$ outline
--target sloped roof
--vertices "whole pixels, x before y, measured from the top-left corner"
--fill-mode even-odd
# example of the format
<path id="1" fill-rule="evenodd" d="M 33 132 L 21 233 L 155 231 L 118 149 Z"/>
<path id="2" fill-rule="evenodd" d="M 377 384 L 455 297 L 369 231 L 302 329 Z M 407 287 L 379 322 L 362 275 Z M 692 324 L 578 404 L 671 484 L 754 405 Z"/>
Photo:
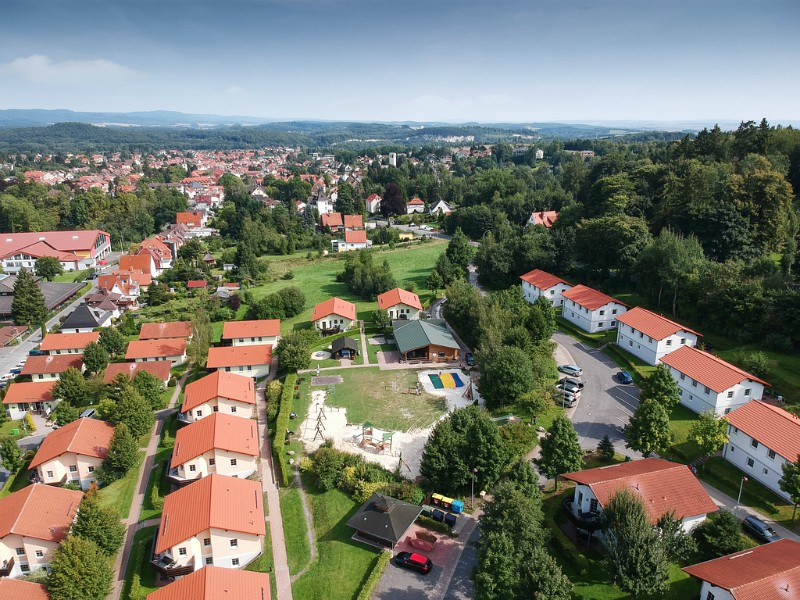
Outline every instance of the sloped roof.
<path id="1" fill-rule="evenodd" d="M 356 305 L 347 301 L 335 297 L 329 299 L 314 306 L 311 320 L 316 321 L 333 314 L 352 320 L 356 320 Z"/>
<path id="2" fill-rule="evenodd" d="M 349 228 L 363 228 L 363 219 L 362 215 L 343 215 L 344 227 Z"/>
<path id="3" fill-rule="evenodd" d="M 321 222 L 323 227 L 339 227 L 343 226 L 343 221 L 341 213 L 335 212 L 333 213 L 325 213 L 321 215 Z"/>
<path id="4" fill-rule="evenodd" d="M 182 356 L 185 352 L 187 343 L 185 338 L 168 338 L 166 339 L 140 340 L 133 340 L 129 342 L 125 358 L 129 360 L 140 358 L 167 357 L 174 356 Z"/>
<path id="5" fill-rule="evenodd" d="M 682 570 L 702 581 L 706 581 L 715 586 L 729 591 L 736 600 L 773 600 L 797 598 L 800 591 L 800 543 L 789 539 L 782 539 L 746 550 L 687 567 Z"/>
<path id="6" fill-rule="evenodd" d="M 25 233 L 3 233 L 0 237 L 0 253 L 6 254 L 11 251 L 20 249 L 39 241 L 44 241 L 54 248 L 64 252 L 83 251 L 91 251 L 94 247 L 98 235 L 102 234 L 110 237 L 108 233 L 100 230 L 71 230 L 66 231 L 31 232 Z"/>
<path id="7" fill-rule="evenodd" d="M 549 229 L 553 226 L 558 217 L 558 211 L 540 211 L 538 212 L 534 212 L 530 215 L 534 225 L 542 225 Z"/>
<path id="8" fill-rule="evenodd" d="M 55 248 L 50 244 L 44 241 L 38 241 L 27 246 L 6 252 L 3 256 L 3 258 L 19 253 L 28 255 L 35 258 L 47 256 L 56 258 L 61 262 L 74 262 L 80 260 L 80 257 L 73 253 L 59 250 Z"/>
<path id="9" fill-rule="evenodd" d="M 680 348 L 662 357 L 661 362 L 681 372 L 718 393 L 725 391 L 737 384 L 748 381 L 758 382 L 766 386 L 770 384 L 753 375 L 707 352 L 688 346 L 681 346 Z"/>
<path id="10" fill-rule="evenodd" d="M 668 337 L 681 331 L 685 331 L 700 336 L 702 335 L 692 329 L 670 320 L 658 314 L 640 307 L 634 307 L 618 317 L 618 322 L 626 324 L 656 340 L 660 341 Z"/>
<path id="11" fill-rule="evenodd" d="M 628 489 L 639 495 L 643 500 L 651 522 L 655 524 L 659 517 L 668 512 L 673 510 L 677 519 L 715 512 L 718 508 L 698 480 L 685 465 L 656 458 L 648 458 L 608 466 L 564 474 L 563 478 L 586 485 L 591 489 L 601 506 L 605 505 L 619 490 Z"/>
<path id="12" fill-rule="evenodd" d="M 210 528 L 246 533 L 263 536 L 265 532 L 265 517 L 260 482 L 235 478 L 216 474 L 212 474 L 169 494 L 165 498 L 155 552 L 160 553 Z"/>
<path id="13" fill-rule="evenodd" d="M 618 300 L 592 288 L 580 284 L 562 293 L 563 298 L 569 299 L 586 308 L 592 311 L 597 309 L 609 303 L 614 302 L 623 306 L 628 306 Z"/>
<path id="14" fill-rule="evenodd" d="M 400 352 L 405 353 L 432 345 L 458 349 L 460 347 L 441 320 L 414 320 L 393 321 L 394 336 Z"/>
<path id="15" fill-rule="evenodd" d="M 554 275 L 539 269 L 535 269 L 519 277 L 521 279 L 529 283 L 540 290 L 546 290 L 560 283 L 572 286 L 568 282 Z"/>
<path id="16" fill-rule="evenodd" d="M 187 289 L 203 289 L 207 287 L 207 281 L 203 279 L 204 280 L 191 280 L 187 282 Z"/>
<path id="17" fill-rule="evenodd" d="M 84 303 L 81 304 L 72 311 L 61 325 L 61 330 L 66 330 L 74 328 L 97 328 L 104 319 L 105 321 L 106 312 L 91 307 Z"/>
<path id="18" fill-rule="evenodd" d="M 138 371 L 145 371 L 156 377 L 162 381 L 168 381 L 170 376 L 171 367 L 171 363 L 167 361 L 152 361 L 148 362 L 134 362 L 112 363 L 107 366 L 103 378 L 103 383 L 109 383 L 121 373 L 133 378 Z"/>
<path id="19" fill-rule="evenodd" d="M 268 573 L 251 572 L 237 569 L 231 569 L 209 565 L 156 590 L 147 596 L 148 600 L 271 600 L 271 593 Z"/>
<path id="20" fill-rule="evenodd" d="M 359 350 L 359 343 L 355 340 L 346 336 L 342 336 L 334 340 L 331 344 L 331 349 L 334 354 L 344 349 L 352 350 L 358 352 Z"/>
<path id="21" fill-rule="evenodd" d="M 176 322 L 161 322 L 143 323 L 139 335 L 139 340 L 174 338 L 189 338 L 192 334 L 192 323 L 188 321 L 180 321 Z"/>
<path id="22" fill-rule="evenodd" d="M 145 273 L 151 273 L 155 262 L 153 256 L 148 253 L 141 253 L 143 254 L 131 255 L 122 255 L 119 259 L 119 268 L 122 270 L 140 270 Z"/>
<path id="23" fill-rule="evenodd" d="M 402 539 L 408 529 L 420 515 L 422 507 L 380 494 L 375 492 L 347 522 L 347 526 L 392 543 L 397 543 Z"/>
<path id="24" fill-rule="evenodd" d="M 209 375 L 188 384 L 185 389 L 182 411 L 184 412 L 211 400 L 220 397 L 248 404 L 255 405 L 255 393 L 253 379 L 240 374 L 220 371 L 215 371 Z"/>
<path id="25" fill-rule="evenodd" d="M 220 347 L 213 347 L 209 349 L 206 366 L 207 369 L 226 367 L 270 364 L 272 360 L 272 346 L 268 344 L 253 344 L 255 345 Z"/>
<path id="26" fill-rule="evenodd" d="M 202 218 L 202 212 L 198 211 L 187 211 L 183 212 L 176 212 L 176 224 L 195 225 L 200 226 Z"/>
<path id="27" fill-rule="evenodd" d="M 48 333 L 45 337 L 40 346 L 40 350 L 44 351 L 76 349 L 83 349 L 90 343 L 99 341 L 99 332 L 87 332 L 85 333 Z"/>
<path id="28" fill-rule="evenodd" d="M 81 369 L 83 362 L 83 354 L 63 354 L 61 355 L 47 355 L 29 356 L 21 372 L 22 375 L 49 374 L 63 373 L 66 369 L 71 368 Z"/>
<path id="29" fill-rule="evenodd" d="M 225 322 L 223 326 L 222 338 L 223 340 L 239 338 L 262 337 L 272 337 L 280 335 L 280 319 L 266 319 L 264 320 L 256 320 Z"/>
<path id="30" fill-rule="evenodd" d="M 176 467 L 210 450 L 224 450 L 250 456 L 257 456 L 259 451 L 256 421 L 232 415 L 216 412 L 210 416 L 195 422 L 179 430 L 176 435 L 172 457 L 171 466 Z"/>
<path id="31" fill-rule="evenodd" d="M 800 418 L 782 409 L 760 401 L 752 400 L 737 408 L 724 417 L 729 423 L 768 448 L 772 450 L 785 459 L 795 462 L 800 452 Z"/>
<path id="32" fill-rule="evenodd" d="M 65 538 L 78 510 L 83 492 L 36 483 L 0 499 L 0 540 L 10 534 L 15 534 L 53 542 L 60 542 Z"/>
<path id="33" fill-rule="evenodd" d="M 346 230 L 344 236 L 345 243 L 367 243 L 367 234 L 366 230 Z"/>
<path id="34" fill-rule="evenodd" d="M 49 600 L 49 596 L 46 587 L 42 584 L 4 577 L 0 579 L 0 598 L 7 600 Z"/>
<path id="35" fill-rule="evenodd" d="M 422 306 L 418 295 L 412 292 L 399 288 L 395 288 L 377 296 L 378 308 L 384 310 L 401 303 L 422 310 Z"/>
<path id="36" fill-rule="evenodd" d="M 7 392 L 3 400 L 3 404 L 15 404 L 48 401 L 53 400 L 52 391 L 57 381 L 48 381 L 44 382 L 33 382 L 13 383 L 8 386 Z"/>
<path id="37" fill-rule="evenodd" d="M 406 203 L 409 205 L 424 205 L 424 201 L 422 200 L 418 197 L 414 197 Z"/>
<path id="38" fill-rule="evenodd" d="M 67 452 L 95 458 L 105 458 L 114 432 L 114 427 L 111 423 L 91 418 L 80 418 L 49 433 L 45 438 L 38 450 L 29 467 L 34 468 Z"/>

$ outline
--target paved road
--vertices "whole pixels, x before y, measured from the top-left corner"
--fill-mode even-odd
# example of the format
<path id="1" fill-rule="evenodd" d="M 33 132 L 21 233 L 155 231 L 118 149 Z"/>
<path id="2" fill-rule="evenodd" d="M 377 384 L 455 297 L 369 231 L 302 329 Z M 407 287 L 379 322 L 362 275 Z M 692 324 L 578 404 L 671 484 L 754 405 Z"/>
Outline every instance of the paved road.
<path id="1" fill-rule="evenodd" d="M 472 572 L 477 563 L 477 557 L 476 544 L 479 537 L 479 527 L 476 527 L 468 539 L 449 585 L 444 595 L 444 600 L 468 600 L 475 597 L 475 589 L 473 581 L 470 578 Z"/>

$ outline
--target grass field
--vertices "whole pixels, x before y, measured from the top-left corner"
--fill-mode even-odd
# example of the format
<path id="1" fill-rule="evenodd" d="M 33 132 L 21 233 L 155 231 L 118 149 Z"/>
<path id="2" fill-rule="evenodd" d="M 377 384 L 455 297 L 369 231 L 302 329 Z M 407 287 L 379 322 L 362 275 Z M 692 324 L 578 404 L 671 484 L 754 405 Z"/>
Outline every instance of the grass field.
<path id="1" fill-rule="evenodd" d="M 177 415 L 173 414 L 166 422 L 154 458 L 153 466 L 144 497 L 139 522 L 161 516 L 161 509 L 153 506 L 151 495 L 151 491 L 154 486 L 158 486 L 159 496 L 163 499 L 170 491 L 171 485 L 166 476 L 166 466 L 171 456 L 176 433 L 178 428 Z M 165 440 L 170 440 L 166 444 Z"/>
<path id="2" fill-rule="evenodd" d="M 247 566 L 244 570 L 269 574 L 269 578 L 271 591 L 271 598 L 277 599 L 277 590 L 274 572 L 274 564 L 272 548 L 270 523 L 266 523 L 266 530 L 264 538 L 264 546 L 263 553 L 254 561 Z"/>
<path id="3" fill-rule="evenodd" d="M 130 469 L 126 475 L 121 479 L 107 486 L 100 489 L 99 496 L 102 504 L 106 506 L 116 508 L 119 512 L 122 519 L 127 518 L 130 512 L 132 502 L 139 471 L 142 467 L 142 459 L 145 453 L 140 451 L 139 453 L 137 466 Z"/>
<path id="4" fill-rule="evenodd" d="M 396 343 L 387 343 L 379 345 L 375 345 L 371 344 L 367 341 L 367 351 L 369 356 L 370 364 L 378 364 L 377 352 L 384 352 L 390 351 L 398 349 Z M 367 335 L 367 339 L 368 340 L 376 335 Z M 392 338 L 391 334 L 387 334 L 389 338 Z M 382 337 L 386 338 L 386 334 Z"/>
<path id="5" fill-rule="evenodd" d="M 291 487 L 280 490 L 281 515 L 284 528 L 284 534 L 290 574 L 295 575 L 307 565 L 310 559 L 310 551 L 307 533 L 307 528 L 299 491 L 296 487 Z"/>
<path id="6" fill-rule="evenodd" d="M 121 598 L 125 600 L 131 600 L 131 586 L 134 574 L 139 573 L 141 589 L 144 594 L 148 594 L 156 590 L 156 573 L 149 563 L 149 557 L 152 540 L 157 530 L 157 526 L 150 526 L 137 531 L 134 536 L 134 541 L 125 574 Z"/>
<path id="7" fill-rule="evenodd" d="M 387 430 L 404 431 L 413 428 L 424 428 L 434 423 L 446 410 L 443 398 L 424 393 L 420 395 L 402 393 L 418 383 L 417 372 L 412 370 L 382 371 L 376 368 L 364 368 L 336 371 L 327 371 L 324 375 L 341 375 L 345 382 L 333 386 L 333 393 L 326 395 L 326 405 L 347 408 L 347 420 L 352 423 L 371 422 L 378 428 Z M 398 391 L 392 392 L 390 388 L 391 382 L 396 382 Z"/>

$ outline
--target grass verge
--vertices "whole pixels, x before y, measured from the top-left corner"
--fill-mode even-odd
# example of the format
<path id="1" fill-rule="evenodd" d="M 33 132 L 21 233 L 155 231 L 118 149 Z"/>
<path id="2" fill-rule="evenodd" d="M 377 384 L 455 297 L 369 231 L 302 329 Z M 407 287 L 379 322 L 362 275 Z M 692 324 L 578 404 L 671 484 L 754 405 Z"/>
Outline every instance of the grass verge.
<path id="1" fill-rule="evenodd" d="M 274 573 L 274 563 L 272 547 L 270 523 L 266 523 L 266 529 L 264 539 L 264 548 L 262 554 L 245 568 L 246 571 L 265 573 L 269 574 L 270 587 L 271 591 L 271 598 L 277 598 L 277 588 Z"/>
<path id="2" fill-rule="evenodd" d="M 142 459 L 145 453 L 139 451 L 137 466 L 129 470 L 124 477 L 107 486 L 100 489 L 99 496 L 102 504 L 106 506 L 115 508 L 119 511 L 121 518 L 125 519 L 129 516 L 139 472 L 142 467 Z"/>
<path id="3" fill-rule="evenodd" d="M 156 591 L 156 572 L 151 566 L 149 560 L 150 548 L 158 526 L 150 526 L 137 531 L 134 535 L 134 539 L 125 574 L 121 596 L 122 600 L 130 600 L 132 583 L 135 573 L 140 576 L 140 588 L 144 595 Z"/>
<path id="4" fill-rule="evenodd" d="M 293 487 L 280 489 L 281 516 L 284 528 L 284 534 L 290 575 L 295 575 L 305 567 L 310 560 L 310 550 L 305 519 L 299 489 Z"/>
<path id="5" fill-rule="evenodd" d="M 177 414 L 173 414 L 166 420 L 154 458 L 153 467 L 149 477 L 140 516 L 140 522 L 161 516 L 164 498 L 170 491 L 172 486 L 166 476 L 166 469 L 172 453 L 176 434 L 178 427 Z M 153 487 L 158 489 L 157 498 L 153 497 Z"/>

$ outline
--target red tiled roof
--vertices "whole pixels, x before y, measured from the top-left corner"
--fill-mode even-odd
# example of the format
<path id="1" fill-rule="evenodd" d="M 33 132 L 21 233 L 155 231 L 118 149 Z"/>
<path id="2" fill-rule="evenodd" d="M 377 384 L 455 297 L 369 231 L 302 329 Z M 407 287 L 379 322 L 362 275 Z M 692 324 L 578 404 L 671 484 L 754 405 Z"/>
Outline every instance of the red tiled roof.
<path id="1" fill-rule="evenodd" d="M 115 379 L 119 374 L 124 374 L 129 377 L 133 378 L 138 371 L 145 371 L 156 377 L 162 381 L 168 381 L 170 377 L 171 363 L 167 361 L 152 361 L 150 362 L 135 362 L 113 363 L 108 365 L 105 371 L 103 378 L 103 383 L 109 383 Z"/>
<path id="2" fill-rule="evenodd" d="M 349 230 L 345 232 L 344 238 L 346 243 L 367 243 L 367 234 L 366 230 Z"/>
<path id="3" fill-rule="evenodd" d="M 540 211 L 538 212 L 533 212 L 531 216 L 534 225 L 542 225 L 547 228 L 551 228 L 559 216 L 557 211 Z"/>
<path id="4" fill-rule="evenodd" d="M 147 596 L 148 600 L 271 600 L 271 592 L 268 574 L 220 567 L 209 565 L 156 590 Z"/>
<path id="5" fill-rule="evenodd" d="M 80 260 L 80 257 L 73 253 L 59 250 L 55 248 L 46 242 L 42 241 L 38 241 L 34 243 L 24 247 L 6 252 L 3 256 L 3 258 L 19 253 L 26 254 L 32 257 L 37 258 L 46 256 L 58 258 L 60 262 L 74 262 Z"/>
<path id="6" fill-rule="evenodd" d="M 232 415 L 217 412 L 206 418 L 195 422 L 179 430 L 176 435 L 172 457 L 171 466 L 176 467 L 210 450 L 224 450 L 250 456 L 257 456 L 259 452 L 256 421 Z"/>
<path id="7" fill-rule="evenodd" d="M 681 346 L 680 348 L 662 357 L 661 362 L 681 372 L 718 393 L 728 390 L 733 386 L 748 380 L 760 383 L 769 387 L 768 383 L 745 371 L 711 354 L 689 346 Z"/>
<path id="8" fill-rule="evenodd" d="M 617 318 L 618 322 L 626 324 L 656 340 L 660 341 L 672 335 L 681 331 L 685 331 L 699 336 L 703 335 L 678 323 L 672 321 L 656 313 L 652 312 L 640 307 L 636 307 L 629 310 Z"/>
<path id="9" fill-rule="evenodd" d="M 29 467 L 34 468 L 50 460 L 68 452 L 90 457 L 105 458 L 115 427 L 110 423 L 90 418 L 80 418 L 49 433 L 45 438 Z"/>
<path id="10" fill-rule="evenodd" d="M 139 336 L 139 340 L 174 338 L 189 338 L 192 334 L 192 322 L 174 322 L 146 323 L 142 324 Z"/>
<path id="11" fill-rule="evenodd" d="M 410 205 L 424 205 L 424 201 L 417 197 L 415 197 L 410 200 L 409 200 L 407 204 Z"/>
<path id="12" fill-rule="evenodd" d="M 341 213 L 336 212 L 334 213 L 326 213 L 321 215 L 321 222 L 323 227 L 339 227 L 343 226 L 343 221 Z"/>
<path id="13" fill-rule="evenodd" d="M 40 402 L 49 401 L 53 401 L 52 390 L 57 381 L 48 381 L 46 382 L 35 382 L 13 383 L 9 385 L 7 392 L 3 400 L 3 404 L 14 404 Z"/>
<path id="14" fill-rule="evenodd" d="M 280 319 L 266 319 L 264 320 L 236 321 L 223 323 L 222 340 L 239 338 L 262 337 L 272 337 L 280 335 Z"/>
<path id="15" fill-rule="evenodd" d="M 363 228 L 363 219 L 362 215 L 343 215 L 344 223 L 344 228 Z"/>
<path id="16" fill-rule="evenodd" d="M 70 252 L 79 251 L 90 252 L 94 249 L 95 241 L 100 234 L 110 237 L 108 233 L 100 230 L 71 230 L 66 231 L 31 232 L 25 233 L 3 233 L 0 242 L 0 252 L 4 253 L 26 247 L 38 241 L 44 241 L 52 247 L 64 252 Z"/>
<path id="17" fill-rule="evenodd" d="M 187 282 L 187 289 L 203 289 L 207 287 L 207 280 L 191 280 Z"/>
<path id="18" fill-rule="evenodd" d="M 338 298 L 334 297 L 318 304 L 314 307 L 311 320 L 316 321 L 332 314 L 335 314 L 352 320 L 356 320 L 356 305 Z"/>
<path id="19" fill-rule="evenodd" d="M 99 332 L 88 332 L 86 333 L 48 333 L 45 337 L 40 346 L 40 350 L 44 351 L 76 349 L 83 349 L 90 343 L 99 341 Z"/>
<path id="20" fill-rule="evenodd" d="M 800 452 L 800 418 L 782 409 L 760 401 L 752 400 L 734 410 L 723 418 L 731 424 L 787 460 L 795 462 Z"/>
<path id="21" fill-rule="evenodd" d="M 252 378 L 231 372 L 216 371 L 187 385 L 185 389 L 183 405 L 180 409 L 184 412 L 211 400 L 220 397 L 251 405 L 255 404 L 255 392 Z"/>
<path id="22" fill-rule="evenodd" d="M 209 349 L 207 360 L 206 369 L 227 367 L 270 364 L 272 360 L 272 346 L 268 344 L 255 344 L 244 346 L 214 347 Z"/>
<path id="23" fill-rule="evenodd" d="M 80 370 L 83 363 L 83 354 L 63 354 L 61 355 L 49 355 L 29 356 L 21 372 L 22 375 L 51 374 L 63 373 L 67 368 L 73 367 Z"/>
<path id="24" fill-rule="evenodd" d="M 399 288 L 395 288 L 377 296 L 377 300 L 379 309 L 384 310 L 401 303 L 422 310 L 422 306 L 418 295 L 412 292 Z"/>
<path id="25" fill-rule="evenodd" d="M 562 293 L 563 298 L 571 300 L 591 311 L 595 310 L 609 303 L 614 302 L 623 306 L 628 306 L 618 300 L 594 289 L 580 284 Z"/>
<path id="26" fill-rule="evenodd" d="M 49 600 L 49 595 L 45 586 L 41 584 L 5 577 L 0 579 L 0 598 L 7 600 Z"/>
<path id="27" fill-rule="evenodd" d="M 125 358 L 129 360 L 134 360 L 138 358 L 147 358 L 162 357 L 181 356 L 185 354 L 187 342 L 185 338 L 169 338 L 165 339 L 143 340 L 133 340 L 129 342 Z"/>
<path id="28" fill-rule="evenodd" d="M 216 474 L 212 474 L 166 496 L 156 546 L 156 552 L 160 553 L 211 528 L 263 536 L 265 532 L 265 518 L 262 497 L 263 492 L 260 482 L 235 478 Z"/>
<path id="29" fill-rule="evenodd" d="M 589 486 L 602 507 L 620 490 L 626 488 L 637 493 L 642 499 L 653 524 L 664 514 L 673 510 L 677 519 L 710 513 L 718 510 L 716 505 L 694 475 L 685 465 L 655 458 L 650 458 L 622 463 L 616 465 L 563 474 L 563 478 Z"/>
<path id="30" fill-rule="evenodd" d="M 36 483 L 0 499 L 0 540 L 10 534 L 15 534 L 53 542 L 60 542 L 65 538 L 78 510 L 83 492 Z"/>
<path id="31" fill-rule="evenodd" d="M 119 270 L 139 270 L 145 273 L 152 273 L 152 269 L 154 264 L 154 258 L 148 253 L 143 254 L 131 255 L 121 255 L 119 261 Z"/>
<path id="32" fill-rule="evenodd" d="M 729 591 L 736 600 L 790 600 L 797 597 L 800 592 L 800 543 L 786 538 L 684 568 L 682 570 L 702 581 L 706 581 L 715 586 Z"/>
<path id="33" fill-rule="evenodd" d="M 193 225 L 199 227 L 202 221 L 202 213 L 198 211 L 191 211 L 187 212 L 180 212 L 176 213 L 176 224 L 180 224 Z"/>
<path id="34" fill-rule="evenodd" d="M 560 283 L 572 286 L 568 282 L 554 275 L 539 269 L 535 269 L 521 276 L 520 279 L 524 280 L 540 290 L 546 290 Z"/>

